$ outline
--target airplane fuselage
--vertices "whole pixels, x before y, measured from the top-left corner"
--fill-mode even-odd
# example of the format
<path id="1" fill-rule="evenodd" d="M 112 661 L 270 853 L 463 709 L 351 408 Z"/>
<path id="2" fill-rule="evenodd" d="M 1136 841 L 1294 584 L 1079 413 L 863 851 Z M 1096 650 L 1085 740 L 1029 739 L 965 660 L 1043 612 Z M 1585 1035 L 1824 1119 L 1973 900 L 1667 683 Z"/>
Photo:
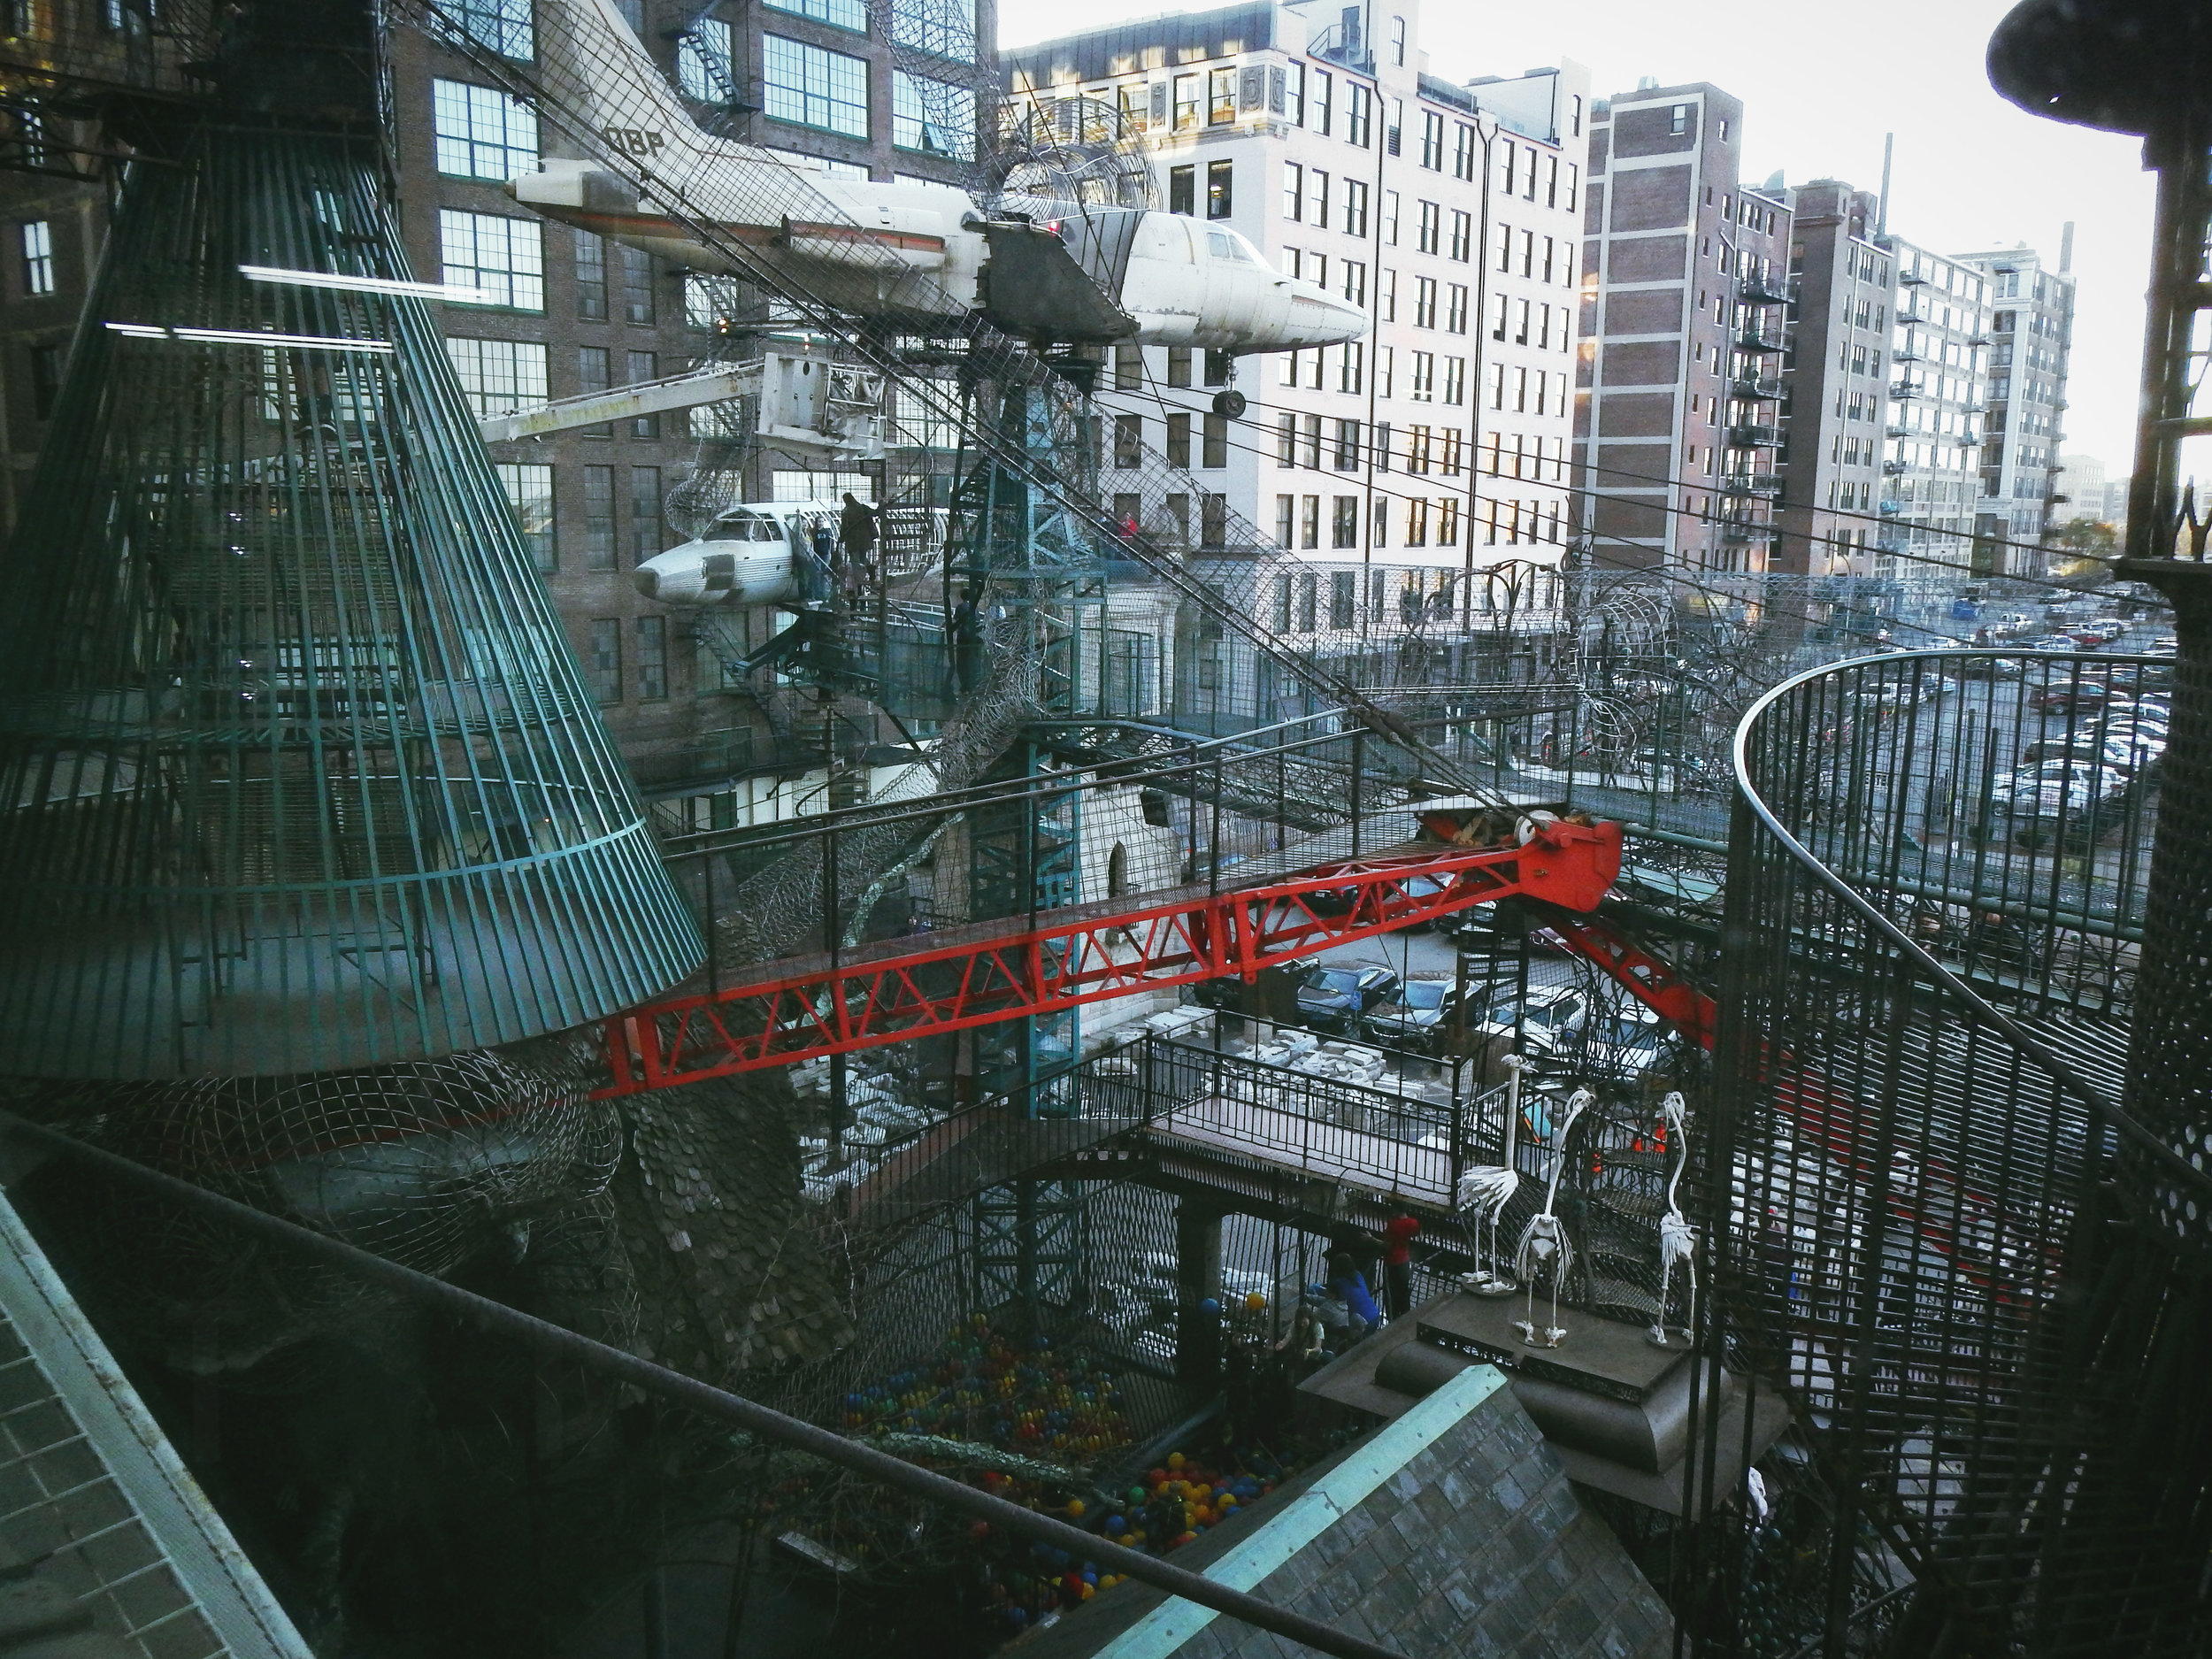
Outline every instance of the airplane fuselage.
<path id="1" fill-rule="evenodd" d="M 545 215 L 706 273 L 752 275 L 760 265 L 786 270 L 806 293 L 843 311 L 951 323 L 978 310 L 1017 333 L 1083 340 L 1189 346 L 1241 354 L 1317 347 L 1363 336 L 1371 326 L 1364 312 L 1311 282 L 1277 273 L 1238 232 L 1179 215 L 1141 210 L 1094 210 L 1082 218 L 987 223 L 958 188 L 918 181 L 876 182 L 829 177 L 733 147 L 710 164 L 724 176 L 715 198 L 767 202 L 796 187 L 818 197 L 807 217 L 716 218 L 703 240 L 688 225 L 641 202 L 626 181 L 588 163 L 555 160 L 510 185 L 517 201 Z"/>

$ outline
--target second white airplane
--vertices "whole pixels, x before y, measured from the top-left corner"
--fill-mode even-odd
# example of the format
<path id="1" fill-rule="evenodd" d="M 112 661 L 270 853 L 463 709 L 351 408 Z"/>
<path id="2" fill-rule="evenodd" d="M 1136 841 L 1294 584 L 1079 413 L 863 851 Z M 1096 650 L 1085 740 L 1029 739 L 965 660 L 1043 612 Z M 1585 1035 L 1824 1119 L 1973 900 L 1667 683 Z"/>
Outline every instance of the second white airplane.
<path id="1" fill-rule="evenodd" d="M 1033 216 L 987 219 L 963 190 L 945 184 L 838 179 L 698 129 L 609 0 L 544 0 L 538 11 L 547 58 L 577 66 L 596 127 L 649 185 L 589 161 L 551 159 L 510 184 L 517 201 L 543 214 L 701 271 L 744 274 L 739 261 L 694 237 L 691 222 L 787 275 L 800 290 L 838 310 L 918 327 L 941 326 L 977 311 L 1005 331 L 1038 342 L 1178 344 L 1243 354 L 1325 346 L 1364 336 L 1371 324 L 1364 311 L 1310 281 L 1278 273 L 1239 233 L 1183 216 L 1138 209 L 1047 209 Z M 685 204 L 683 219 L 652 205 L 654 196 Z"/>

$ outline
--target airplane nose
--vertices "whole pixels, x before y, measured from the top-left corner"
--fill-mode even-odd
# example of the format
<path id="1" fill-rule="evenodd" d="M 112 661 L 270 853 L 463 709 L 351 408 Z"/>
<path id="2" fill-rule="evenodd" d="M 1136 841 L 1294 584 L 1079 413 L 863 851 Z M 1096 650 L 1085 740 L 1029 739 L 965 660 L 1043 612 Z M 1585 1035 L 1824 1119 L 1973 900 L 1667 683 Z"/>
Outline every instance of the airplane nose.
<path id="1" fill-rule="evenodd" d="M 641 595 L 649 599 L 658 598 L 659 573 L 649 568 L 640 567 L 630 572 L 633 585 Z"/>

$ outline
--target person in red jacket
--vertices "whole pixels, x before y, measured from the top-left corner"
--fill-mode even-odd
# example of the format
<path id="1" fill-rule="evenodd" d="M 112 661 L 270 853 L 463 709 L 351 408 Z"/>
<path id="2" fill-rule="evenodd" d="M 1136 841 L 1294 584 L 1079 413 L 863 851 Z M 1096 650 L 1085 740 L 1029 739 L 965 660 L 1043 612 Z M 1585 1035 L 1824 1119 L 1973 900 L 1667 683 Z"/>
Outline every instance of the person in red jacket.
<path id="1" fill-rule="evenodd" d="M 1391 1318 L 1402 1317 L 1411 1310 L 1411 1286 L 1409 1242 L 1421 1230 L 1417 1218 L 1402 1213 L 1387 1222 L 1383 1229 L 1386 1303 Z"/>

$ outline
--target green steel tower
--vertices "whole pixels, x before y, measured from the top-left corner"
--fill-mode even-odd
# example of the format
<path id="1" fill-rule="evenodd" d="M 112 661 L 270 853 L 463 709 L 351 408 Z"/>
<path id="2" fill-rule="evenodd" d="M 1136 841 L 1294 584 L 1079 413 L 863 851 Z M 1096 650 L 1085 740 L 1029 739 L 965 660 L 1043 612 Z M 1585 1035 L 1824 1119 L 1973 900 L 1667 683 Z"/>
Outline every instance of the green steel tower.
<path id="1" fill-rule="evenodd" d="M 531 1038 L 608 1014 L 680 981 L 703 954 L 484 450 L 436 326 L 402 255 L 373 138 L 324 57 L 294 76 L 264 38 L 218 56 L 227 108 L 148 125 L 134 162 L 20 524 L 4 555 L 9 602 L 0 623 L 0 1074 L 111 1079 L 276 1075 L 378 1066 Z"/>

